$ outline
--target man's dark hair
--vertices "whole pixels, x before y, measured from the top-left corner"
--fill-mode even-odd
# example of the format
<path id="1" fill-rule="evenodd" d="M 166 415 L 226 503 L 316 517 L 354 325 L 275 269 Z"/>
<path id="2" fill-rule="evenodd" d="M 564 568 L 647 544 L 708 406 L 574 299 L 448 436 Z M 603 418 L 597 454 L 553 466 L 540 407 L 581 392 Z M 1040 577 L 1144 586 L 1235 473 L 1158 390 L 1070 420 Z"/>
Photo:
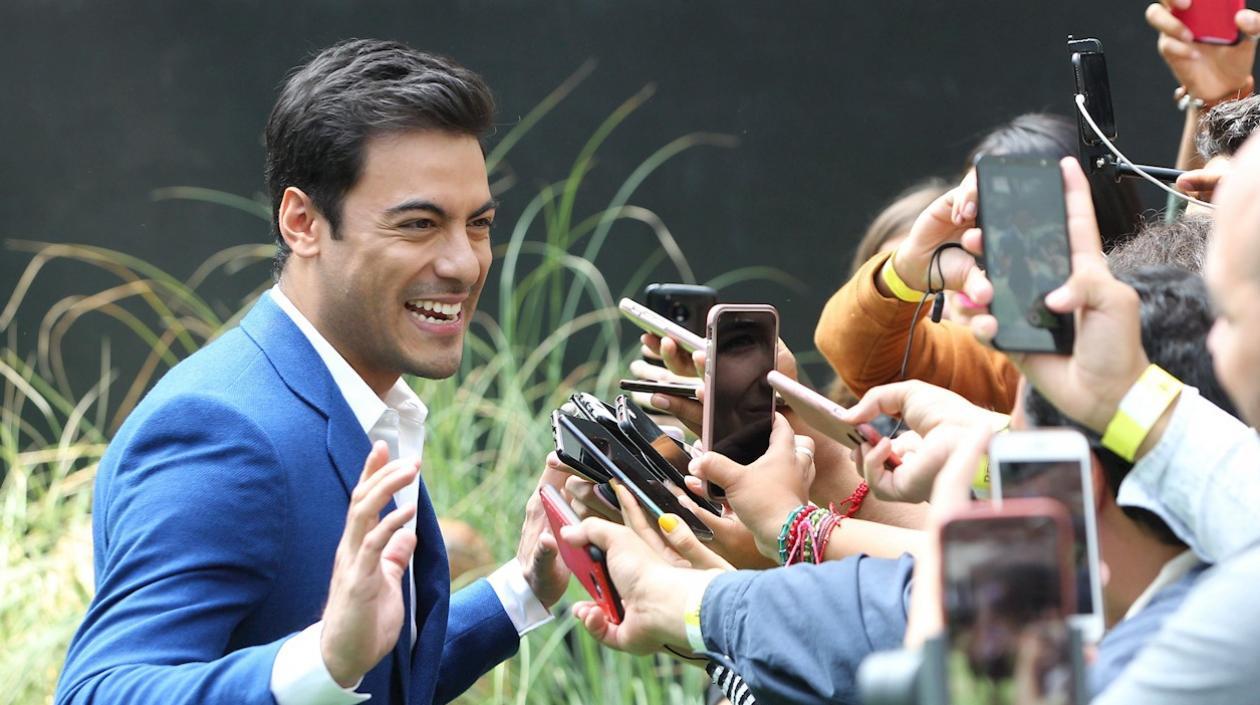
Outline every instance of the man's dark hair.
<path id="1" fill-rule="evenodd" d="M 983 136 L 968 156 L 966 166 L 970 169 L 981 156 L 1036 156 L 1057 160 L 1070 156 L 1077 157 L 1078 145 L 1077 126 L 1075 121 L 1059 115 L 1044 113 L 1030 113 L 1021 115 L 995 128 Z M 1133 184 L 1098 176 L 1091 175 L 1089 179 L 1099 228 L 1104 244 L 1109 244 L 1134 232 L 1140 223 L 1141 204 Z"/>
<path id="2" fill-rule="evenodd" d="M 1217 156 L 1232 157 L 1242 145 L 1260 126 L 1260 94 L 1239 100 L 1224 102 L 1213 108 L 1201 118 L 1196 139 L 1196 147 L 1202 157 L 1207 160 Z"/>
<path id="3" fill-rule="evenodd" d="M 1188 385 L 1196 387 L 1204 398 L 1237 417 L 1238 413 L 1216 377 L 1206 340 L 1214 318 L 1205 284 L 1201 275 L 1172 266 L 1158 265 L 1117 272 L 1115 276 L 1136 289 L 1141 301 L 1141 334 L 1143 346 L 1149 359 Z M 1101 436 L 1064 415 L 1030 385 L 1025 397 L 1025 411 L 1030 424 L 1039 427 L 1070 427 L 1085 435 L 1099 459 L 1111 494 L 1117 496 L 1120 484 L 1134 466 L 1101 446 Z M 1181 541 L 1156 514 L 1140 508 L 1121 507 L 1127 516 L 1165 544 L 1182 545 Z"/>
<path id="4" fill-rule="evenodd" d="M 1184 215 L 1174 221 L 1154 220 L 1147 222 L 1133 237 L 1118 244 L 1107 255 L 1108 264 L 1113 271 L 1122 272 L 1133 271 L 1145 266 L 1166 265 L 1201 274 L 1205 263 L 1207 244 L 1213 221 L 1209 215 Z"/>
<path id="5" fill-rule="evenodd" d="M 324 50 L 288 77 L 266 125 L 266 180 L 273 211 L 273 231 L 278 247 L 274 262 L 274 275 L 278 278 L 290 251 L 280 234 L 278 220 L 279 208 L 286 187 L 297 187 L 307 194 L 330 223 L 334 238 L 341 221 L 341 201 L 360 175 L 364 142 L 374 135 L 410 130 L 438 130 L 482 138 L 492 127 L 494 103 L 489 89 L 477 74 L 444 57 L 422 52 L 397 42 L 374 40 L 348 40 Z"/>

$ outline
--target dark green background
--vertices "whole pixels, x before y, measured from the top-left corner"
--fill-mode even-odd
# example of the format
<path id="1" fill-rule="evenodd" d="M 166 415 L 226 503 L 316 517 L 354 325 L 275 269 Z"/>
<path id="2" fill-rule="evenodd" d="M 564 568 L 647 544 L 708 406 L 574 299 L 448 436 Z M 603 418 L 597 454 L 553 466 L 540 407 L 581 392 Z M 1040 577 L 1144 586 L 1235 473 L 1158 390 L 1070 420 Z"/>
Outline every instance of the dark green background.
<path id="1" fill-rule="evenodd" d="M 659 213 L 680 242 L 702 280 L 737 267 L 764 263 L 791 272 L 805 283 L 803 294 L 769 283 L 726 291 L 729 299 L 769 301 L 783 313 L 785 340 L 797 350 L 811 349 L 812 327 L 826 298 L 842 281 L 853 246 L 869 218 L 899 189 L 926 175 L 954 176 L 974 139 L 992 125 L 1028 110 L 1070 111 L 1071 76 L 1063 41 L 1069 32 L 1097 35 L 1107 49 L 1122 147 L 1147 163 L 1171 164 L 1182 119 L 1170 102 L 1174 83 L 1159 58 L 1140 2 L 988 0 L 668 1 L 269 2 L 8 0 L 0 10 L 0 84 L 3 88 L 0 236 L 104 245 L 143 257 L 183 278 L 209 255 L 229 245 L 268 240 L 264 222 L 217 206 L 151 200 L 153 188 L 192 184 L 249 196 L 261 189 L 261 130 L 279 82 L 308 53 L 346 37 L 387 37 L 451 55 L 483 74 L 497 93 L 504 130 L 589 58 L 598 61 L 596 70 L 509 158 L 520 182 L 505 194 L 500 223 L 511 223 L 539 184 L 563 178 L 585 139 L 616 106 L 650 82 L 658 90 L 605 144 L 578 209 L 582 215 L 596 211 L 640 160 L 675 137 L 694 131 L 722 132 L 740 138 L 735 149 L 700 148 L 677 157 L 648 180 L 631 201 Z M 18 317 L 19 348 L 29 347 L 40 316 L 55 298 L 111 280 L 78 267 L 55 266 Z M 652 242 L 642 226 L 618 226 L 600 264 L 615 286 Z M 6 298 L 29 256 L 5 250 L 0 256 L 0 293 Z M 93 377 L 104 326 L 82 336 L 80 361 Z"/>

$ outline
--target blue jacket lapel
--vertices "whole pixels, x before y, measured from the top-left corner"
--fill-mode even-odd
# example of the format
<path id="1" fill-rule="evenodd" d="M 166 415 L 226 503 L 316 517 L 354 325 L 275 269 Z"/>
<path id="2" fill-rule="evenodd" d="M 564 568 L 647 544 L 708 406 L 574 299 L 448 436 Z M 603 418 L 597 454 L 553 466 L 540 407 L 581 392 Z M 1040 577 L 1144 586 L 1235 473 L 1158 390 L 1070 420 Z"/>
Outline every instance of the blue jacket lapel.
<path id="1" fill-rule="evenodd" d="M 268 294 L 264 294 L 241 322 L 241 328 L 262 350 L 285 383 L 295 394 L 324 415 L 329 420 L 326 444 L 339 476 L 348 497 L 358 481 L 370 444 L 319 355 L 296 325 L 277 305 Z"/>

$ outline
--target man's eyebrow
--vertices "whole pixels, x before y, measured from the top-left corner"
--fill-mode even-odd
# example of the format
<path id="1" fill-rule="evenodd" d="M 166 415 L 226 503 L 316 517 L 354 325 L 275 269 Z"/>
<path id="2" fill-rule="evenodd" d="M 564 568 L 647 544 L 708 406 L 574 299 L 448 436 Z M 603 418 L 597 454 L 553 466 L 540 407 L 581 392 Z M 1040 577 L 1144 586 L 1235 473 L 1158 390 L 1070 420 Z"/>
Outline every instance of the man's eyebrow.
<path id="1" fill-rule="evenodd" d="M 419 199 L 411 199 L 388 208 L 386 212 L 387 217 L 415 210 L 428 211 L 444 219 L 448 217 L 448 213 L 440 206 L 430 201 Z M 498 208 L 500 202 L 496 199 L 490 199 L 472 213 L 470 217 L 477 217 L 487 212 Z"/>
<path id="2" fill-rule="evenodd" d="M 485 203 L 470 215 L 470 217 L 475 218 L 491 210 L 496 210 L 499 206 L 499 201 L 492 198 Z"/>
<path id="3" fill-rule="evenodd" d="M 431 212 L 441 218 L 446 218 L 447 214 L 445 210 L 436 204 L 430 201 L 419 199 L 411 199 L 395 205 L 386 210 L 385 215 L 390 216 L 397 215 L 405 212 L 418 210 Z"/>

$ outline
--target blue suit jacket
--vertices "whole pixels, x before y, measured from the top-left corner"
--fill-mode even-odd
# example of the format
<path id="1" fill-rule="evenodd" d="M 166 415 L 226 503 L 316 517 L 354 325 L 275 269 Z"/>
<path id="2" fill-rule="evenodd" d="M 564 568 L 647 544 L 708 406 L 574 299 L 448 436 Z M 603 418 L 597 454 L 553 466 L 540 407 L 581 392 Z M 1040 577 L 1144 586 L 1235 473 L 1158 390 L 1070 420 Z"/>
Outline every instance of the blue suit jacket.
<path id="1" fill-rule="evenodd" d="M 263 296 L 240 325 L 169 371 L 128 418 L 106 452 L 96 479 L 93 514 L 97 593 L 71 645 L 55 698 L 58 704 L 271 704 L 270 675 L 281 642 L 320 619 L 349 499 L 371 445 L 320 358 L 296 326 L 268 296 Z M 406 622 L 395 650 L 367 675 L 358 691 L 372 694 L 372 703 L 424 704 L 451 700 L 483 673 L 515 652 L 520 638 L 491 587 L 484 579 L 451 596 L 445 551 L 432 506 L 422 485 L 417 516 L 416 586 L 417 642 L 413 652 Z"/>

